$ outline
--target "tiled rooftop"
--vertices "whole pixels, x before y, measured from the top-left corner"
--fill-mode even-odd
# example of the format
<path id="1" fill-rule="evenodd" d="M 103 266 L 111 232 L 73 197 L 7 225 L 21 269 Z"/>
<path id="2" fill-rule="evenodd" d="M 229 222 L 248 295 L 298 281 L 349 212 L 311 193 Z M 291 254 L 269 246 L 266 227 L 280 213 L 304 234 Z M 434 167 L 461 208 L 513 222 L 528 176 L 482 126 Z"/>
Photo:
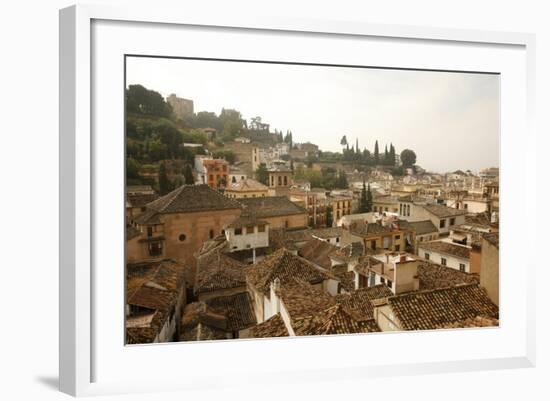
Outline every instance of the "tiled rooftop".
<path id="1" fill-rule="evenodd" d="M 389 297 L 387 301 L 404 329 L 409 330 L 428 330 L 452 324 L 480 316 L 498 319 L 498 308 L 488 297 L 485 291 L 476 284 L 470 284 L 441 289 L 415 292 Z"/>
<path id="2" fill-rule="evenodd" d="M 436 204 L 424 205 L 423 207 L 425 210 L 439 218 L 459 216 L 468 214 L 466 210 L 453 208 L 442 205 Z"/>
<path id="3" fill-rule="evenodd" d="M 307 243 L 302 246 L 298 252 L 299 255 L 304 258 L 315 264 L 324 268 L 328 270 L 331 266 L 331 260 L 329 255 L 339 249 L 336 246 L 324 241 L 315 238 L 311 238 Z"/>
<path id="4" fill-rule="evenodd" d="M 458 245 L 443 241 L 436 241 L 432 242 L 425 242 L 418 245 L 420 255 L 421 250 L 426 250 L 439 253 L 450 255 L 458 258 L 465 259 L 470 259 L 470 249 L 464 246 Z"/>
<path id="5" fill-rule="evenodd" d="M 307 211 L 303 208 L 292 202 L 285 196 L 276 196 L 272 197 L 241 198 L 237 201 L 242 205 L 243 211 L 243 215 L 250 215 L 259 218 L 263 218 L 280 216 L 302 214 L 307 214 Z"/>
<path id="6" fill-rule="evenodd" d="M 207 185 L 183 185 L 164 196 L 146 205 L 148 210 L 159 214 L 170 213 L 184 213 L 233 209 L 241 209 L 240 204 L 233 200 L 226 197 L 219 192 L 211 188 Z"/>
<path id="7" fill-rule="evenodd" d="M 276 277 L 280 280 L 282 284 L 293 281 L 297 278 L 312 284 L 321 282 L 329 277 L 329 274 L 322 272 L 317 268 L 305 259 L 295 255 L 283 248 L 282 248 L 253 265 L 249 266 L 247 270 L 246 277 L 247 282 L 264 294 L 269 292 L 271 283 Z"/>
<path id="8" fill-rule="evenodd" d="M 279 312 L 278 314 L 274 315 L 265 321 L 251 328 L 251 336 L 255 338 L 285 337 L 289 335 L 286 327 L 284 322 Z"/>
<path id="9" fill-rule="evenodd" d="M 263 191 L 267 191 L 269 187 L 251 178 L 247 178 L 243 180 L 238 180 L 238 181 L 227 186 L 226 191 L 246 192 Z"/>
<path id="10" fill-rule="evenodd" d="M 479 276 L 476 274 L 468 273 L 459 271 L 459 270 L 433 263 L 429 261 L 421 261 L 418 267 L 418 274 L 420 289 L 423 290 L 430 290 L 449 287 L 464 284 L 470 284 L 479 283 Z"/>
<path id="11" fill-rule="evenodd" d="M 226 330 L 233 332 L 248 328 L 256 324 L 256 320 L 250 297 L 248 292 L 242 292 L 237 294 L 212 298 L 204 302 L 212 309 L 212 311 L 218 314 L 225 316 L 227 320 Z"/>

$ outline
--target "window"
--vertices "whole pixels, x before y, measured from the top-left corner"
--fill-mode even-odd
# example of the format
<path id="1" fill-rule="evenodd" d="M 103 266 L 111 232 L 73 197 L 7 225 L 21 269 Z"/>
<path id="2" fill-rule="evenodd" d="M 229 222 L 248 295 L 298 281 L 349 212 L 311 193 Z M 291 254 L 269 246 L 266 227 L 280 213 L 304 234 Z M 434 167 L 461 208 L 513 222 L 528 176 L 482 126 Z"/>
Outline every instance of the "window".
<path id="1" fill-rule="evenodd" d="M 468 205 L 466 202 L 464 205 L 464 209 L 467 210 L 468 209 Z"/>
<path id="2" fill-rule="evenodd" d="M 288 180 L 287 176 L 284 176 L 284 185 L 287 186 L 288 184 Z"/>
<path id="3" fill-rule="evenodd" d="M 390 280 L 387 281 L 387 285 L 391 290 L 392 286 L 392 281 Z"/>
<path id="4" fill-rule="evenodd" d="M 446 258 L 441 258 L 441 265 L 443 266 L 447 266 L 447 262 Z"/>
<path id="5" fill-rule="evenodd" d="M 403 212 L 403 204 L 400 204 L 399 214 L 401 215 L 405 214 Z"/>
<path id="6" fill-rule="evenodd" d="M 459 268 L 461 272 L 465 272 L 466 268 L 465 264 L 461 263 L 459 264 Z"/>
<path id="7" fill-rule="evenodd" d="M 211 229 L 209 232 L 209 237 L 210 239 L 214 238 L 214 230 Z"/>
<path id="8" fill-rule="evenodd" d="M 376 242 L 375 240 L 371 240 L 371 249 L 374 250 L 376 249 Z"/>
<path id="9" fill-rule="evenodd" d="M 277 182 L 279 187 L 280 186 L 282 185 L 282 177 L 280 176 L 276 177 L 278 178 Z"/>
<path id="10" fill-rule="evenodd" d="M 214 177 L 211 173 L 209 176 L 209 181 L 214 181 Z"/>
<path id="11" fill-rule="evenodd" d="M 382 276 L 380 279 L 380 282 L 383 284 L 385 284 L 385 280 Z"/>
<path id="12" fill-rule="evenodd" d="M 395 236 L 395 240 L 400 240 L 400 235 L 396 235 L 398 236 Z"/>
<path id="13" fill-rule="evenodd" d="M 439 228 L 444 228 L 445 226 L 446 221 L 447 220 L 443 219 L 441 220 L 440 221 Z"/>
<path id="14" fill-rule="evenodd" d="M 336 243 L 339 243 L 340 242 L 340 238 L 338 237 L 336 237 Z"/>
<path id="15" fill-rule="evenodd" d="M 153 233 L 153 228 L 152 226 L 148 226 L 147 229 L 147 235 L 148 237 L 152 237 Z"/>
<path id="16" fill-rule="evenodd" d="M 185 241 L 186 237 L 186 235 L 184 234 L 180 234 L 178 238 L 180 242 L 181 242 Z"/>
<path id="17" fill-rule="evenodd" d="M 388 212 L 388 207 L 385 207 L 385 211 Z"/>
<path id="18" fill-rule="evenodd" d="M 152 256 L 158 256 L 162 255 L 162 243 L 160 242 L 151 242 L 149 245 L 149 255 Z"/>
<path id="19" fill-rule="evenodd" d="M 399 252 L 400 250 L 400 245 L 395 245 L 394 248 L 395 252 Z"/>
<path id="20" fill-rule="evenodd" d="M 373 211 L 375 212 L 379 211 L 377 209 L 377 206 L 374 206 Z"/>
<path id="21" fill-rule="evenodd" d="M 424 256 L 424 257 L 426 260 L 430 260 L 430 254 L 429 253 L 425 253 Z"/>
<path id="22" fill-rule="evenodd" d="M 410 205 L 407 205 L 407 216 L 410 216 Z"/>
<path id="23" fill-rule="evenodd" d="M 253 234 L 254 232 L 254 226 L 247 226 L 246 229 L 246 234 Z"/>
<path id="24" fill-rule="evenodd" d="M 239 228 L 235 228 L 235 232 L 234 230 L 235 235 L 242 235 L 242 229 L 240 226 Z"/>
<path id="25" fill-rule="evenodd" d="M 455 218 L 451 218 L 450 220 L 450 224 L 451 226 L 455 225 Z"/>

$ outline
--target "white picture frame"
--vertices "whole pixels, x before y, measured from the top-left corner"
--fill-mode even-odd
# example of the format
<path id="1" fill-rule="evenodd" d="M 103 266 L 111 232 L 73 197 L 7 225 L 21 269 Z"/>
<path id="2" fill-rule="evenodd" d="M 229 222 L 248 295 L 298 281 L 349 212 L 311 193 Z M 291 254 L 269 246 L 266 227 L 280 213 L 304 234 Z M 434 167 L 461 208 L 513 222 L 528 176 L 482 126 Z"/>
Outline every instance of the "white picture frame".
<path id="1" fill-rule="evenodd" d="M 291 382 L 298 371 L 300 380 L 376 377 L 389 374 L 445 372 L 535 366 L 533 251 L 520 258 L 511 246 L 519 234 L 505 228 L 521 224 L 534 225 L 534 220 L 527 218 L 529 206 L 527 197 L 511 190 L 510 182 L 522 182 L 535 188 L 534 159 L 526 149 L 536 141 L 531 119 L 534 108 L 534 36 L 530 34 L 368 24 L 361 22 L 302 20 L 287 18 L 230 18 L 189 14 L 181 10 L 78 5 L 60 11 L 60 390 L 74 396 L 174 389 L 200 389 L 214 383 L 218 386 L 244 385 L 249 379 L 269 383 L 265 376 Z M 105 70 L 122 64 L 119 55 L 156 49 L 160 54 L 171 55 L 180 50 L 176 41 L 148 49 L 147 37 L 152 41 L 170 34 L 169 30 L 189 27 L 196 35 L 236 35 L 248 40 L 259 34 L 267 42 L 285 41 L 283 37 L 313 41 L 320 38 L 327 43 L 336 37 L 340 42 L 371 40 L 374 51 L 384 52 L 386 67 L 499 72 L 505 79 L 502 95 L 501 176 L 502 211 L 501 260 L 502 277 L 501 328 L 481 330 L 449 330 L 444 333 L 405 333 L 376 335 L 380 342 L 392 342 L 398 349 L 411 350 L 407 357 L 388 358 L 387 364 L 374 354 L 371 361 L 353 361 L 335 357 L 337 350 L 345 354 L 365 341 L 362 336 L 204 343 L 125 347 L 118 335 L 97 330 L 107 320 L 120 331 L 122 323 L 114 324 L 110 317 L 122 316 L 122 305 L 113 316 L 106 316 L 94 293 L 101 286 L 103 296 L 114 301 L 118 298 L 111 290 L 123 287 L 105 286 L 106 274 L 97 274 L 97 265 L 114 254 L 100 250 L 104 235 L 123 250 L 123 235 L 101 231 L 109 217 L 117 221 L 117 201 L 122 205 L 122 188 L 109 199 L 104 195 L 121 183 L 123 129 L 111 138 L 96 138 L 93 133 L 108 120 L 112 127 L 122 127 L 123 113 L 117 122 L 101 118 L 103 107 L 113 101 L 112 111 L 120 110 L 123 102 L 123 86 L 113 88 L 123 75 L 123 70 L 113 70 L 113 76 L 106 77 Z M 439 357 L 420 358 L 410 347 L 411 341 L 423 345 L 452 343 L 456 339 L 470 343 L 494 343 L 494 347 L 480 348 L 458 358 L 461 348 L 438 350 Z M 161 369 L 147 372 L 148 380 L 139 379 L 130 368 L 141 360 L 150 367 L 161 359 L 169 365 L 183 354 L 191 361 L 188 372 L 170 375 Z M 198 355 L 239 359 L 238 366 L 224 372 L 222 367 L 202 370 Z M 136 37 L 148 30 L 139 45 L 128 41 L 129 51 L 120 44 L 118 36 L 108 36 L 131 29 Z M 417 46 L 424 55 L 405 66 L 406 47 Z M 244 365 L 258 356 L 273 358 L 273 365 L 250 368 Z M 295 356 L 291 369 L 284 369 L 284 360 L 277 356 L 286 352 Z M 481 70 L 477 67 L 492 48 L 495 56 Z M 405 50 L 401 54 L 375 48 L 398 46 Z M 514 295 L 507 290 L 512 287 L 511 266 L 521 267 L 513 279 Z M 450 53 L 464 52 L 464 60 L 455 63 Z M 321 346 L 328 351 L 326 358 L 317 358 L 315 352 Z M 112 258 L 113 269 L 123 266 L 119 255 Z M 231 376 L 233 371 L 248 374 L 245 380 Z M 286 47 L 286 58 L 296 57 L 292 47 Z M 430 58 L 436 48 L 445 59 Z M 116 353 L 105 344 L 111 342 L 120 346 Z M 509 159 L 512 152 L 520 162 L 512 166 Z M 335 50 L 331 57 L 346 57 L 344 48 L 341 55 Z M 218 53 L 231 54 L 231 45 Z M 114 99 L 111 90 L 121 92 Z M 105 177 L 113 170 L 111 181 Z M 506 341 L 507 352 L 501 345 Z"/>

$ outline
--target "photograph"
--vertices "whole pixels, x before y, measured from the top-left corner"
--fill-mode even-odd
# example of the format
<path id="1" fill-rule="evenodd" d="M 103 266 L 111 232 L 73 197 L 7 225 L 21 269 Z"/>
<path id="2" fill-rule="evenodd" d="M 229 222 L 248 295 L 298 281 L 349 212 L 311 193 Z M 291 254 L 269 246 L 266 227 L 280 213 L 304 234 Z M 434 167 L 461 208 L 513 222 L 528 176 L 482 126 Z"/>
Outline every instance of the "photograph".
<path id="1" fill-rule="evenodd" d="M 369 335 L 422 330 L 499 329 L 499 248 L 500 74 L 471 71 L 448 71 L 247 60 L 235 60 L 125 55 L 124 87 L 125 203 L 125 266 L 119 269 L 125 280 L 125 345 L 174 342 L 209 341 L 331 335 Z"/>

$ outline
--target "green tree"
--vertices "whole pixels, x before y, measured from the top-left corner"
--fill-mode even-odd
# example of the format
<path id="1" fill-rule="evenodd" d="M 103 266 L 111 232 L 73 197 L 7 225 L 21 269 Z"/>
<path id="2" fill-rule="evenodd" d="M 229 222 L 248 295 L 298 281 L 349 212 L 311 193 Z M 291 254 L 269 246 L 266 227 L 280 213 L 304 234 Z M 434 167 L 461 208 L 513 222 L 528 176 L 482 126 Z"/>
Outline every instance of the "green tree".
<path id="1" fill-rule="evenodd" d="M 172 114 L 172 108 L 164 99 L 160 93 L 148 89 L 141 85 L 129 85 L 126 91 L 126 108 L 128 112 L 139 114 L 152 115 L 169 118 Z"/>
<path id="2" fill-rule="evenodd" d="M 261 163 L 258 167 L 255 173 L 256 179 L 259 182 L 265 185 L 269 185 L 268 181 L 269 179 L 269 174 L 266 166 L 265 163 Z"/>
<path id="3" fill-rule="evenodd" d="M 236 160 L 236 156 L 234 152 L 230 150 L 221 150 L 213 153 L 214 158 L 222 158 L 226 160 L 231 164 L 234 164 Z"/>
<path id="4" fill-rule="evenodd" d="M 140 164 L 137 160 L 133 159 L 135 158 L 127 157 L 126 162 L 126 175 L 127 179 L 136 179 L 140 178 L 139 175 Z"/>
<path id="5" fill-rule="evenodd" d="M 373 198 L 370 186 L 370 183 L 369 183 L 367 188 L 366 201 L 366 206 L 367 212 L 371 212 L 373 209 Z"/>
<path id="6" fill-rule="evenodd" d="M 395 148 L 392 143 L 390 143 L 390 147 L 389 154 L 390 161 L 389 165 L 394 166 L 395 166 L 395 159 L 396 157 Z"/>
<path id="7" fill-rule="evenodd" d="M 328 227 L 332 227 L 333 223 L 333 215 L 332 213 L 333 211 L 331 206 L 327 206 L 326 209 L 326 226 Z"/>
<path id="8" fill-rule="evenodd" d="M 378 165 L 380 161 L 379 148 L 377 139 L 375 143 L 374 154 L 374 161 L 376 165 Z"/>
<path id="9" fill-rule="evenodd" d="M 340 145 L 344 146 L 343 147 L 348 145 L 348 143 L 346 135 L 343 135 L 342 139 L 341 137 Z"/>
<path id="10" fill-rule="evenodd" d="M 187 185 L 193 185 L 194 183 L 194 177 L 192 171 L 191 165 L 190 164 L 186 164 L 183 170 L 183 174 L 186 186 Z"/>
<path id="11" fill-rule="evenodd" d="M 367 197 L 367 191 L 365 182 L 363 179 L 363 184 L 359 201 L 358 209 L 358 213 L 364 213 L 368 212 Z"/>
<path id="12" fill-rule="evenodd" d="M 416 156 L 415 152 L 409 149 L 406 149 L 401 152 L 400 158 L 401 156 L 401 161 L 403 165 L 405 168 L 410 167 L 412 167 L 416 162 Z"/>
<path id="13" fill-rule="evenodd" d="M 168 178 L 165 164 L 161 162 L 159 169 L 158 177 L 159 187 L 159 191 L 160 195 L 164 195 L 168 193 L 173 189 L 170 181 Z"/>

